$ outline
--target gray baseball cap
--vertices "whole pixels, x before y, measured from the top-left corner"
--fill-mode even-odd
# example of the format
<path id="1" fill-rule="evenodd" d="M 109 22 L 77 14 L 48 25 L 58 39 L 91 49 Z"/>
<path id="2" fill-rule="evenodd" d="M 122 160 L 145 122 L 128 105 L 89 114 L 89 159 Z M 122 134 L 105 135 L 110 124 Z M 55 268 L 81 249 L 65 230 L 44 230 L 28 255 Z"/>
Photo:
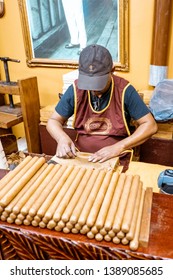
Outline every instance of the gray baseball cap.
<path id="1" fill-rule="evenodd" d="M 104 47 L 100 45 L 94 44 L 92 44 L 83 49 L 80 55 L 79 60 L 79 70 L 78 83 L 78 87 L 79 89 L 88 90 L 93 90 L 98 91 L 104 89 L 108 81 L 111 71 L 113 67 L 113 62 L 112 57 L 109 51 Z"/>

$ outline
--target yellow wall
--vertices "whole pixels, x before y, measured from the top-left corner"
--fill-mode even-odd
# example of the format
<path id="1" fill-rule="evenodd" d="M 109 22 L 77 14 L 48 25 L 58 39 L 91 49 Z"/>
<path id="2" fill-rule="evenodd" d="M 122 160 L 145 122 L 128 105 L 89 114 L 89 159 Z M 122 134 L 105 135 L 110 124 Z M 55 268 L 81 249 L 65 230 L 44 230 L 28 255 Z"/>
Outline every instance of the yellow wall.
<path id="1" fill-rule="evenodd" d="M 58 98 L 58 93 L 62 91 L 62 75 L 68 72 L 68 69 L 48 68 L 31 68 L 27 67 L 20 18 L 18 4 L 18 0 L 5 0 L 5 7 L 6 9 L 4 17 L 0 18 L 0 56 L 6 56 L 17 59 L 20 59 L 21 63 L 10 63 L 9 66 L 11 80 L 16 80 L 26 78 L 26 77 L 37 76 L 41 107 L 50 104 L 55 104 Z M 153 18 L 154 8 L 154 0 L 129 0 L 129 6 L 130 10 L 129 15 L 130 32 L 129 36 L 130 54 L 130 71 L 127 73 L 119 72 L 118 75 L 122 76 L 130 81 L 134 85 L 137 90 L 148 89 L 152 88 L 148 85 L 149 75 L 150 56 L 152 45 Z M 171 63 L 173 60 L 173 54 L 169 50 L 169 78 L 173 77 L 173 67 Z M 5 79 L 3 64 L 0 63 L 1 80 Z M 171 33 L 170 50 L 173 46 L 173 37 L 172 35 L 173 31 L 171 27 Z"/>

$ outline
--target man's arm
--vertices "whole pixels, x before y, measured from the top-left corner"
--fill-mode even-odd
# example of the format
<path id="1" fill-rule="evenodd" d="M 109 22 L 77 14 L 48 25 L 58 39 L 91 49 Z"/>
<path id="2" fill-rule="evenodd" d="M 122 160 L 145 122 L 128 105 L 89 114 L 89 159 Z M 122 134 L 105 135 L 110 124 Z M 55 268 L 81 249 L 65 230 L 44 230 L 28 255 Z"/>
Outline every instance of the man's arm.
<path id="1" fill-rule="evenodd" d="M 125 151 L 129 149 L 139 145 L 143 143 L 148 139 L 154 134 L 157 132 L 157 125 L 151 113 L 148 113 L 148 114 L 137 120 L 136 121 L 138 126 L 134 133 L 124 139 L 113 145 L 105 147 L 101 149 L 92 155 L 90 156 L 89 161 L 95 162 L 100 161 L 98 162 L 103 162 L 109 159 L 120 155 Z"/>
<path id="2" fill-rule="evenodd" d="M 76 151 L 75 146 L 73 142 L 69 136 L 64 132 L 63 127 L 64 124 L 67 120 L 67 118 L 65 118 L 60 115 L 55 111 L 50 118 L 47 123 L 47 127 L 46 127 L 52 138 L 54 138 L 57 143 L 57 147 L 56 154 L 58 157 L 65 158 L 74 158 L 76 155 Z"/>

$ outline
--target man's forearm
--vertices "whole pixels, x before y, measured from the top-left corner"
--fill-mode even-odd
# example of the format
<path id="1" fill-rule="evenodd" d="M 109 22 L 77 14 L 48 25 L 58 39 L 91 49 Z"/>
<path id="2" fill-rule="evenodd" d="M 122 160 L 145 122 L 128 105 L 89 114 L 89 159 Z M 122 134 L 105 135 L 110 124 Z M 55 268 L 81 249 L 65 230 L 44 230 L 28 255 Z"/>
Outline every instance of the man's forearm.
<path id="1" fill-rule="evenodd" d="M 47 127 L 46 125 L 47 130 L 54 140 L 58 143 L 60 138 L 64 137 L 68 137 L 66 133 L 65 133 L 63 129 L 63 125 L 56 120 L 52 119 L 49 119 L 47 123 Z"/>
<path id="2" fill-rule="evenodd" d="M 144 123 L 137 128 L 133 134 L 119 142 L 119 145 L 121 145 L 122 150 L 127 150 L 131 148 L 135 147 L 143 143 L 151 137 L 157 130 L 157 126 L 153 126 L 153 127 L 147 125 L 149 124 Z"/>

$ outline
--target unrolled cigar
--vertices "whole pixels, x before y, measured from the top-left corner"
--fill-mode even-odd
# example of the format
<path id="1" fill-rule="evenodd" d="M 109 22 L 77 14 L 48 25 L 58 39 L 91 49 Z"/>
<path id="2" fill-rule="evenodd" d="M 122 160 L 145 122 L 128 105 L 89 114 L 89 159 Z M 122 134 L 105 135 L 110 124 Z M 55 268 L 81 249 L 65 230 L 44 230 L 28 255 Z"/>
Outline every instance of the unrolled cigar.
<path id="1" fill-rule="evenodd" d="M 108 233 L 108 234 L 112 239 L 115 235 L 115 232 L 112 230 L 111 229 Z"/>
<path id="2" fill-rule="evenodd" d="M 60 197 L 59 193 L 62 187 L 68 178 L 70 174 L 73 170 L 73 166 L 68 166 L 63 175 L 57 184 L 54 189 L 56 190 L 57 188 L 57 191 L 54 197 L 54 192 L 53 195 L 52 194 L 51 198 L 48 196 L 49 199 L 46 199 L 45 204 L 46 202 L 46 207 L 44 204 L 44 208 L 41 212 L 39 208 L 39 211 L 37 213 L 37 215 L 42 216 L 42 215 L 45 211 L 44 217 L 48 220 L 50 220 L 53 216 L 57 207 L 61 200 L 61 195 Z M 63 196 L 64 192 L 62 195 Z M 46 209 L 48 210 L 45 210 Z"/>
<path id="3" fill-rule="evenodd" d="M 100 170 L 99 174 L 92 189 L 92 190 L 89 195 L 86 201 L 82 211 L 79 217 L 78 222 L 78 223 L 82 225 L 86 224 L 87 219 L 91 208 L 94 203 L 96 196 L 99 190 L 104 178 L 106 172 L 104 170 Z M 87 225 L 89 226 L 88 223 Z"/>
<path id="4" fill-rule="evenodd" d="M 14 224 L 21 225 L 23 222 L 23 220 L 21 220 L 17 218 L 16 218 L 14 222 L 16 223 Z"/>
<path id="5" fill-rule="evenodd" d="M 41 219 L 37 214 L 35 217 L 34 215 L 34 219 L 38 224 L 41 220 Z"/>
<path id="6" fill-rule="evenodd" d="M 125 236 L 125 234 L 121 229 L 118 233 L 117 231 L 117 236 L 119 239 L 123 239 Z"/>
<path id="7" fill-rule="evenodd" d="M 114 172 L 112 175 L 111 182 L 109 184 L 106 194 L 97 218 L 96 223 L 95 223 L 97 228 L 100 229 L 104 226 L 105 221 L 112 199 L 115 189 L 119 176 L 119 174 L 118 172 Z"/>
<path id="8" fill-rule="evenodd" d="M 72 227 L 71 232 L 75 234 L 79 233 L 79 230 L 75 228 L 73 228 Z"/>
<path id="9" fill-rule="evenodd" d="M 108 233 L 104 227 L 99 230 L 99 231 L 101 235 L 106 235 Z"/>
<path id="10" fill-rule="evenodd" d="M 66 226 L 63 228 L 63 232 L 66 233 L 70 233 L 71 230 L 67 227 Z"/>
<path id="11" fill-rule="evenodd" d="M 14 220 L 15 220 L 17 216 L 13 213 L 11 213 L 9 217 L 13 219 Z"/>
<path id="12" fill-rule="evenodd" d="M 66 165 L 62 165 L 58 171 L 55 177 L 55 181 L 56 181 L 54 188 L 46 195 L 45 200 L 40 207 L 37 212 L 37 215 L 41 218 L 43 218 L 48 208 L 51 204 L 62 186 L 63 182 L 65 181 L 68 176 L 69 172 L 69 170 L 67 170 L 67 166 Z M 48 220 L 47 221 L 48 223 Z"/>
<path id="13" fill-rule="evenodd" d="M 116 232 L 120 231 L 121 226 L 125 210 L 131 186 L 133 178 L 133 176 L 131 175 L 127 175 L 126 178 L 123 190 L 121 197 L 116 214 L 114 220 L 113 226 L 112 229 Z"/>
<path id="14" fill-rule="evenodd" d="M 61 229 L 64 227 L 65 227 L 65 221 L 64 223 L 61 219 L 57 224 Z"/>
<path id="15" fill-rule="evenodd" d="M 136 225 L 137 219 L 139 208 L 141 197 L 142 190 L 142 186 L 141 181 L 138 187 L 138 190 L 136 200 L 135 202 L 133 215 L 131 223 L 129 232 L 127 234 L 126 232 L 126 237 L 128 240 L 132 240 L 134 236 Z"/>
<path id="16" fill-rule="evenodd" d="M 53 219 L 49 221 L 47 225 L 47 228 L 50 229 L 51 229 L 55 228 L 57 224 L 56 223 Z"/>
<path id="17" fill-rule="evenodd" d="M 16 209 L 16 205 L 14 208 L 14 211 L 19 209 L 20 209 L 20 211 L 23 215 L 27 215 L 30 209 L 34 202 L 36 196 L 37 197 L 40 193 L 40 188 L 39 188 L 44 179 L 49 175 L 54 166 L 53 164 L 49 164 L 47 167 L 35 182 L 32 187 L 28 190 L 24 196 L 22 202 L 21 200 L 19 205 L 18 203 L 18 209 Z"/>
<path id="18" fill-rule="evenodd" d="M 71 173 L 68 179 L 64 185 L 63 188 L 63 190 L 67 190 L 66 191 L 63 196 L 53 216 L 53 218 L 57 223 L 61 218 L 63 213 L 69 202 L 71 198 L 75 192 L 83 176 L 86 171 L 86 168 L 83 168 L 75 167 L 73 171 L 73 173 Z"/>
<path id="19" fill-rule="evenodd" d="M 130 191 L 129 197 L 127 202 L 125 211 L 121 227 L 122 231 L 126 233 L 129 232 L 131 222 L 133 215 L 134 207 L 137 195 L 137 193 L 140 181 L 140 177 L 139 175 L 135 175 L 134 177 L 133 175 L 133 179 Z"/>
<path id="20" fill-rule="evenodd" d="M 86 224 L 90 227 L 92 227 L 94 225 L 96 220 L 102 204 L 108 187 L 112 177 L 113 173 L 112 171 L 108 171 L 107 173 L 103 175 L 104 177 L 104 178 L 100 186 L 96 195 L 95 200 L 90 210 L 89 214 L 87 218 Z"/>
<path id="21" fill-rule="evenodd" d="M 34 202 L 31 207 L 29 211 L 29 214 L 32 216 L 36 215 L 37 212 L 40 207 L 45 200 L 45 199 L 52 190 L 59 179 L 58 171 L 60 167 L 60 165 L 54 165 L 53 169 L 51 171 L 39 186 L 39 190 L 35 192 L 35 198 Z M 37 192 L 41 189 L 40 194 Z M 37 195 L 38 193 L 39 195 Z"/>
<path id="22" fill-rule="evenodd" d="M 79 230 L 82 228 L 80 224 L 78 223 L 76 223 L 75 226 L 76 229 Z M 71 222 L 68 223 L 72 224 L 74 226 Z"/>
<path id="23" fill-rule="evenodd" d="M 33 185 L 37 179 L 42 173 L 48 165 L 46 162 L 36 173 L 23 188 L 14 198 L 7 206 L 5 209 L 10 213 L 11 212 L 15 213 L 13 214 L 18 214 L 20 211 L 19 204 L 20 206 L 21 201 L 23 201 L 24 197 L 27 192 Z"/>
<path id="24" fill-rule="evenodd" d="M 81 196 L 82 192 L 83 192 L 86 185 L 92 173 L 92 169 L 87 169 L 84 175 L 83 176 L 81 181 L 76 192 L 74 194 L 72 198 L 69 202 L 62 216 L 62 220 L 65 222 L 67 222 L 70 218 L 73 210 L 78 202 L 78 201 Z"/>
<path id="25" fill-rule="evenodd" d="M 103 236 L 102 234 L 98 233 L 95 235 L 95 239 L 98 241 L 102 241 L 104 237 Z"/>
<path id="26" fill-rule="evenodd" d="M 7 218 L 9 215 L 5 210 L 2 212 L 2 215 Z"/>
<path id="27" fill-rule="evenodd" d="M 118 244 L 120 243 L 120 239 L 116 236 L 112 239 L 113 243 Z"/>
<path id="28" fill-rule="evenodd" d="M 31 222 L 32 226 L 36 227 L 40 224 L 35 220 L 34 220 Z"/>
<path id="29" fill-rule="evenodd" d="M 66 227 L 70 229 L 70 231 L 73 227 L 73 224 L 72 224 L 69 222 L 67 222 L 66 225 Z"/>
<path id="30" fill-rule="evenodd" d="M 10 217 L 8 217 L 7 220 L 8 223 L 14 223 L 14 219 L 13 219 Z"/>
<path id="31" fill-rule="evenodd" d="M 23 224 L 28 226 L 28 225 L 32 224 L 30 223 L 32 222 L 26 219 L 24 219 Z"/>
<path id="32" fill-rule="evenodd" d="M 95 225 L 91 228 L 91 230 L 93 234 L 97 234 L 99 230 L 98 229 Z"/>
<path id="33" fill-rule="evenodd" d="M 57 225 L 54 229 L 59 232 L 62 231 L 62 228 L 61 228 Z"/>
<path id="34" fill-rule="evenodd" d="M 91 239 L 92 239 L 96 236 L 90 231 L 87 233 L 87 237 Z"/>
<path id="35" fill-rule="evenodd" d="M 81 234 L 87 234 L 90 230 L 90 228 L 86 225 L 82 226 L 82 227 L 80 231 Z"/>
<path id="36" fill-rule="evenodd" d="M 118 180 L 115 191 L 114 192 L 112 200 L 108 211 L 104 225 L 105 230 L 109 231 L 110 229 L 111 231 L 115 215 L 118 208 L 119 203 L 123 190 L 126 177 L 125 173 L 121 173 L 118 179 Z"/>
<path id="37" fill-rule="evenodd" d="M 137 219 L 135 232 L 134 237 L 130 242 L 130 246 L 129 244 L 131 250 L 137 250 L 139 245 L 139 237 L 140 231 L 141 221 L 143 209 L 144 202 L 145 190 L 146 189 L 142 188 L 141 200 L 140 202 L 138 215 Z"/>
<path id="38" fill-rule="evenodd" d="M 25 160 L 20 164 L 12 171 L 9 172 L 11 172 L 15 171 L 15 172 L 11 174 L 15 175 L 14 174 L 16 175 L 9 180 L 7 180 L 8 178 L 8 172 L 7 175 L 4 177 L 2 178 L 4 179 L 3 182 L 1 184 L 2 187 L 3 185 L 3 188 L 1 188 L 0 195 L 0 199 L 2 199 L 5 195 L 5 194 L 9 192 L 9 191 L 21 178 L 21 177 L 25 175 L 27 171 L 31 168 L 33 164 L 37 161 L 38 157 L 29 157 L 25 162 Z M 17 173 L 16 172 L 17 167 L 19 169 Z"/>
<path id="39" fill-rule="evenodd" d="M 1 221 L 6 221 L 8 216 L 4 216 L 2 213 L 1 217 Z"/>
<path id="40" fill-rule="evenodd" d="M 28 213 L 26 216 L 26 218 L 28 221 L 32 221 L 33 220 L 33 216 L 32 218 Z"/>
<path id="41" fill-rule="evenodd" d="M 87 184 L 81 196 L 76 205 L 76 206 L 73 211 L 70 218 L 70 222 L 74 224 L 77 223 L 78 220 L 84 205 L 94 185 L 95 181 L 96 181 L 99 174 L 99 170 L 98 169 L 94 169 L 92 173 L 90 179 L 89 179 Z"/>
<path id="42" fill-rule="evenodd" d="M 17 215 L 17 218 L 22 221 L 23 219 L 24 221 L 25 216 L 24 215 L 20 213 L 20 214 Z"/>
<path id="43" fill-rule="evenodd" d="M 42 220 L 45 224 L 47 224 L 49 220 L 45 217 L 43 217 Z"/>
<path id="44" fill-rule="evenodd" d="M 39 224 L 39 225 L 41 228 L 45 228 L 46 226 L 46 225 L 42 220 Z"/>
<path id="45" fill-rule="evenodd" d="M 26 156 L 28 157 L 25 157 L 23 161 L 18 165 L 17 164 L 16 168 L 6 174 L 0 181 L 0 192 L 3 189 L 6 184 L 8 184 L 8 182 L 9 182 L 24 168 L 32 158 L 31 156 Z M 16 180 L 12 182 L 14 183 L 13 184 L 17 181 Z"/>
<path id="46" fill-rule="evenodd" d="M 108 242 L 109 242 L 113 239 L 107 234 L 104 236 L 104 240 Z"/>
<path id="47" fill-rule="evenodd" d="M 130 244 L 129 243 L 129 241 L 126 237 L 125 235 L 125 237 L 121 239 L 121 243 L 124 245 Z"/>
<path id="48" fill-rule="evenodd" d="M 45 160 L 42 156 L 41 158 L 38 158 L 37 160 L 25 174 L 19 180 L 3 197 L 0 201 L 0 205 L 4 206 L 3 207 L 7 206 L 10 202 L 17 194 L 30 179 L 37 171 L 45 162 Z M 31 161 L 32 163 L 32 160 Z"/>

